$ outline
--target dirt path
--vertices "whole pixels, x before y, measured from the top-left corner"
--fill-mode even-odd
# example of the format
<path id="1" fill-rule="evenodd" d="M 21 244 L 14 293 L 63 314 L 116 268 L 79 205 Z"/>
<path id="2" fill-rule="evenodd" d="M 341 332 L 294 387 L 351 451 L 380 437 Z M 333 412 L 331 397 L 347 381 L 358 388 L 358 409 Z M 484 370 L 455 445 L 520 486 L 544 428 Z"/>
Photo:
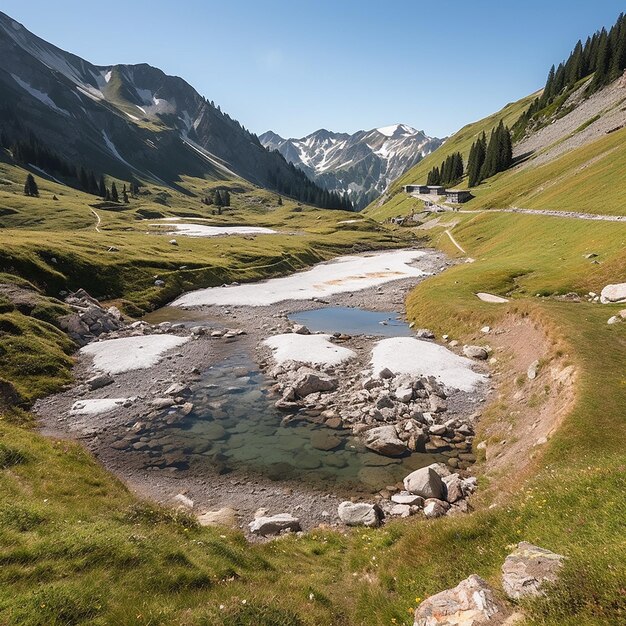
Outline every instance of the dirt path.
<path id="1" fill-rule="evenodd" d="M 99 214 L 93 209 L 90 209 L 93 214 L 96 218 L 96 223 L 95 228 L 96 232 L 101 232 L 100 228 L 101 222 L 101 218 Z"/>
<path id="2" fill-rule="evenodd" d="M 458 210 L 457 213 L 474 214 L 499 212 L 502 213 L 514 213 L 536 215 L 542 215 L 552 217 L 569 218 L 587 220 L 618 222 L 626 222 L 626 216 L 590 214 L 586 213 L 570 211 L 543 210 L 537 209 L 526 209 L 515 207 L 507 209 Z"/>
<path id="3" fill-rule="evenodd" d="M 458 249 L 464 254 L 467 254 L 465 250 L 456 240 L 450 231 L 451 230 L 445 230 L 446 235 L 447 234 L 451 241 L 456 247 Z"/>

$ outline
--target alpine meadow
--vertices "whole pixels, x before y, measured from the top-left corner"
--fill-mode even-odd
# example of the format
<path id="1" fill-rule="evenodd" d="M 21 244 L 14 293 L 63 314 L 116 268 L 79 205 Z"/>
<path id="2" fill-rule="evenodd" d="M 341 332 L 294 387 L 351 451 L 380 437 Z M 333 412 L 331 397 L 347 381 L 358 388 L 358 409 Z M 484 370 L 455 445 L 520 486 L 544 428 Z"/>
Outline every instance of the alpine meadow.
<path id="1" fill-rule="evenodd" d="M 544 26 L 555 7 L 506 7 L 490 0 L 474 7 L 429 7 L 403 2 L 393 17 L 375 2 L 319 3 L 183 2 L 178 10 L 113 0 L 104 14 L 32 0 L 0 14 L 0 626 L 618 626 L 626 623 L 626 19 L 623 13 L 581 36 L 580 24 L 602 24 L 608 9 L 556 3 L 562 18 Z M 483 36 L 518 47 L 484 64 Z M 146 62 L 100 65 L 58 46 L 89 52 L 89 58 L 139 58 Z M 469 111 L 516 99 L 490 115 L 469 123 Z M 148 64 L 169 56 L 167 63 L 196 84 Z"/>

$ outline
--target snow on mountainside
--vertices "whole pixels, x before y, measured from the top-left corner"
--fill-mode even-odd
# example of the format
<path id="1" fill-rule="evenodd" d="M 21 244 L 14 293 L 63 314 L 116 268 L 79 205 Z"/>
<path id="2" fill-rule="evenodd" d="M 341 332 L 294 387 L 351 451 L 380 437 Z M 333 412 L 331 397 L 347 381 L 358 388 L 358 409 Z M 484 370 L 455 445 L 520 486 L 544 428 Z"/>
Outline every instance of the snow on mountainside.
<path id="1" fill-rule="evenodd" d="M 352 202 L 358 208 L 362 208 L 385 191 L 391 182 L 441 145 L 442 139 L 429 137 L 423 132 L 404 124 L 397 124 L 366 131 L 359 131 L 353 134 L 337 133 L 322 129 L 300 139 L 285 139 L 270 130 L 259 137 L 261 143 L 269 149 L 277 150 L 290 162 L 302 170 L 319 184 L 330 190 L 349 193 Z"/>
<path id="2" fill-rule="evenodd" d="M 71 163 L 78 163 L 89 169 L 128 180 L 131 176 L 166 184 L 183 191 L 181 175 L 225 179 L 237 175 L 259 185 L 300 197 L 304 193 L 312 194 L 309 182 L 280 155 L 267 151 L 253 134 L 198 93 L 185 81 L 146 64 L 97 66 L 38 37 L 7 15 L 0 12 L 0 129 L 10 140 L 27 139 L 32 132 L 38 141 Z"/>

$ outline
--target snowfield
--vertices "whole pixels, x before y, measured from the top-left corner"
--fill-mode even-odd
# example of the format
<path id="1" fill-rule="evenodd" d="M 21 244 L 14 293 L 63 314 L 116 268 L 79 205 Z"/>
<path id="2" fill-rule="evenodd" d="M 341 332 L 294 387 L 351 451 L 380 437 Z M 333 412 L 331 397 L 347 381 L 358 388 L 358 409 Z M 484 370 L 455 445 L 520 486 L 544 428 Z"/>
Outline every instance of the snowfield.
<path id="1" fill-rule="evenodd" d="M 426 252 L 414 250 L 397 250 L 360 256 L 343 256 L 326 263 L 319 264 L 308 270 L 285 277 L 273 279 L 264 282 L 224 287 L 217 287 L 198 290 L 182 296 L 173 302 L 172 306 L 199 306 L 216 305 L 265 306 L 287 300 L 304 300 L 336 294 L 357 291 L 376 286 L 395 280 L 428 275 L 428 273 L 409 264 L 424 256 Z"/>
<path id="2" fill-rule="evenodd" d="M 164 223 L 158 224 L 150 224 L 151 227 L 157 227 L 168 230 L 161 234 L 180 234 L 191 237 L 209 237 L 221 235 L 265 234 L 276 234 L 277 231 L 268 228 L 262 227 L 232 226 L 211 226 L 202 224 L 190 223 L 176 223 L 174 224 Z"/>
<path id="3" fill-rule="evenodd" d="M 108 374 L 116 374 L 139 369 L 145 369 L 157 364 L 166 352 L 187 342 L 190 338 L 164 334 L 156 335 L 129 337 L 107 340 L 90 344 L 80 349 L 80 353 L 93 356 L 93 368 Z"/>
<path id="4" fill-rule="evenodd" d="M 356 357 L 356 353 L 348 348 L 336 345 L 330 341 L 331 334 L 302 335 L 293 333 L 288 333 L 270 337 L 262 342 L 273 350 L 273 359 L 279 364 L 290 361 L 311 365 L 324 365 L 333 366 Z"/>
<path id="5" fill-rule="evenodd" d="M 447 387 L 467 392 L 473 391 L 477 385 L 486 381 L 486 376 L 475 372 L 471 368 L 473 363 L 470 359 L 459 356 L 443 346 L 426 341 L 408 337 L 398 337 L 380 340 L 373 348 L 371 364 L 374 375 L 378 375 L 383 369 L 388 368 L 395 374 L 406 374 L 414 376 L 433 376 Z"/>

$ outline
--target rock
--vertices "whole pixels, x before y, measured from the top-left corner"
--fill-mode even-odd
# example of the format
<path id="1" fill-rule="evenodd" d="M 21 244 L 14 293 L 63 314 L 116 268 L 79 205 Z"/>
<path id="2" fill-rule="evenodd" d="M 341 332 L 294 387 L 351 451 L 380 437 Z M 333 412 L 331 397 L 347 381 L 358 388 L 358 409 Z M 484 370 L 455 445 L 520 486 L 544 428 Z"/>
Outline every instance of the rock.
<path id="1" fill-rule="evenodd" d="M 406 403 L 410 402 L 413 398 L 413 389 L 410 387 L 401 387 L 396 389 L 394 393 L 396 399 L 400 402 Z"/>
<path id="2" fill-rule="evenodd" d="M 416 336 L 419 338 L 430 339 L 434 339 L 435 337 L 434 333 L 431 330 L 427 329 L 420 329 L 416 331 Z"/>
<path id="3" fill-rule="evenodd" d="M 362 383 L 362 388 L 366 390 L 372 390 L 372 389 L 380 387 L 382 383 L 379 379 L 371 378 L 366 378 Z"/>
<path id="4" fill-rule="evenodd" d="M 293 384 L 293 388 L 295 392 L 299 397 L 303 398 L 313 393 L 327 391 L 334 391 L 338 386 L 338 382 L 336 378 L 312 369 L 305 368 L 301 368 Z"/>
<path id="5" fill-rule="evenodd" d="M 102 375 L 98 375 L 91 378 L 86 381 L 88 387 L 91 391 L 99 389 L 112 384 L 115 380 L 110 376 L 106 374 Z"/>
<path id="6" fill-rule="evenodd" d="M 157 409 L 163 409 L 168 408 L 174 406 L 175 402 L 173 398 L 169 397 L 167 398 L 157 398 L 151 401 L 150 404 L 153 407 Z"/>
<path id="7" fill-rule="evenodd" d="M 375 404 L 376 408 L 381 409 L 387 408 L 391 409 L 395 406 L 393 401 L 387 393 L 382 393 L 377 400 Z"/>
<path id="8" fill-rule="evenodd" d="M 483 579 L 475 575 L 471 575 L 454 588 L 443 591 L 424 600 L 416 610 L 414 626 L 502 626 L 510 613 L 503 603 L 496 597 L 493 591 Z"/>
<path id="9" fill-rule="evenodd" d="M 311 435 L 311 444 L 313 448 L 324 451 L 334 450 L 342 444 L 342 439 L 331 433 L 323 431 L 314 431 Z"/>
<path id="10" fill-rule="evenodd" d="M 295 324 L 292 328 L 292 332 L 296 334 L 303 335 L 309 335 L 311 334 L 309 329 L 304 325 L 300 324 Z"/>
<path id="11" fill-rule="evenodd" d="M 455 473 L 443 478 L 443 481 L 446 487 L 446 499 L 451 505 L 464 497 L 461 477 Z"/>
<path id="12" fill-rule="evenodd" d="M 172 500 L 181 507 L 188 509 L 193 509 L 194 503 L 192 499 L 181 493 L 176 495 Z"/>
<path id="13" fill-rule="evenodd" d="M 387 380 L 385 379 L 390 379 L 394 378 L 395 374 L 388 368 L 385 367 L 380 371 L 378 375 L 380 379 Z"/>
<path id="14" fill-rule="evenodd" d="M 180 408 L 179 410 L 182 415 L 185 416 L 189 415 L 193 410 L 194 408 L 194 404 L 190 402 L 185 402 Z"/>
<path id="15" fill-rule="evenodd" d="M 529 366 L 527 370 L 527 376 L 529 380 L 534 380 L 537 376 L 539 368 L 539 360 L 534 360 Z"/>
<path id="16" fill-rule="evenodd" d="M 470 358 L 481 360 L 486 360 L 488 357 L 488 353 L 486 349 L 482 347 L 478 346 L 467 345 L 463 347 L 463 351 L 464 355 Z"/>
<path id="17" fill-rule="evenodd" d="M 612 325 L 618 323 L 622 321 L 622 318 L 618 316 L 612 316 L 607 320 L 607 324 Z"/>
<path id="18" fill-rule="evenodd" d="M 542 594 L 541 587 L 546 583 L 553 583 L 557 581 L 565 557 L 534 545 L 526 542 L 520 542 L 516 550 L 507 557 L 502 567 L 502 581 L 504 590 L 509 597 L 515 600 L 530 596 L 537 596 Z"/>
<path id="19" fill-rule="evenodd" d="M 292 531 L 296 532 L 301 530 L 299 519 L 287 513 L 283 513 L 272 516 L 265 516 L 257 518 L 248 524 L 251 533 L 264 536 L 271 535 L 277 535 L 284 531 Z"/>
<path id="20" fill-rule="evenodd" d="M 190 395 L 192 390 L 186 385 L 179 383 L 171 384 L 165 392 L 165 395 L 168 396 L 176 397 Z"/>
<path id="21" fill-rule="evenodd" d="M 411 506 L 404 504 L 396 504 L 388 511 L 391 515 L 403 517 L 407 517 L 411 515 Z"/>
<path id="22" fill-rule="evenodd" d="M 237 521 L 236 517 L 237 513 L 235 509 L 229 507 L 225 507 L 216 511 L 210 511 L 198 516 L 198 523 L 202 526 L 222 526 L 232 528 L 237 528 Z"/>
<path id="23" fill-rule="evenodd" d="M 417 496 L 412 494 L 404 493 L 400 493 L 394 494 L 390 498 L 392 502 L 399 504 L 413 506 L 423 506 L 424 500 L 421 496 Z"/>
<path id="24" fill-rule="evenodd" d="M 447 430 L 448 430 L 446 426 L 442 424 L 435 424 L 429 427 L 429 433 L 433 435 L 441 436 L 446 434 Z"/>
<path id="25" fill-rule="evenodd" d="M 450 507 L 449 503 L 443 500 L 435 498 L 430 498 L 425 500 L 423 508 L 424 515 L 428 518 L 435 518 L 440 517 L 445 515 Z"/>
<path id="26" fill-rule="evenodd" d="M 385 425 L 368 430 L 365 434 L 365 446 L 370 449 L 382 455 L 394 457 L 401 456 L 407 453 L 408 449 L 406 443 L 398 438 L 397 432 L 395 426 L 391 425 Z"/>
<path id="27" fill-rule="evenodd" d="M 445 486 L 440 475 L 431 467 L 424 467 L 413 472 L 404 478 L 403 484 L 406 490 L 411 494 L 420 496 L 424 498 L 433 498 L 442 499 L 445 492 Z"/>
<path id="28" fill-rule="evenodd" d="M 338 514 L 341 521 L 348 526 L 358 526 L 377 527 L 381 524 L 382 512 L 378 506 L 367 503 L 353 503 L 349 501 L 343 501 L 338 508 Z"/>
<path id="29" fill-rule="evenodd" d="M 491 327 L 489 326 L 485 326 L 480 329 L 482 333 L 487 334 L 489 334 L 491 331 Z"/>
<path id="30" fill-rule="evenodd" d="M 603 288 L 600 294 L 600 302 L 604 304 L 609 303 L 617 303 L 626 302 L 626 283 L 621 283 L 617 284 L 610 284 Z"/>
<path id="31" fill-rule="evenodd" d="M 176 239 L 171 239 L 170 241 L 169 239 L 169 244 L 174 246 L 178 246 L 178 243 Z"/>

